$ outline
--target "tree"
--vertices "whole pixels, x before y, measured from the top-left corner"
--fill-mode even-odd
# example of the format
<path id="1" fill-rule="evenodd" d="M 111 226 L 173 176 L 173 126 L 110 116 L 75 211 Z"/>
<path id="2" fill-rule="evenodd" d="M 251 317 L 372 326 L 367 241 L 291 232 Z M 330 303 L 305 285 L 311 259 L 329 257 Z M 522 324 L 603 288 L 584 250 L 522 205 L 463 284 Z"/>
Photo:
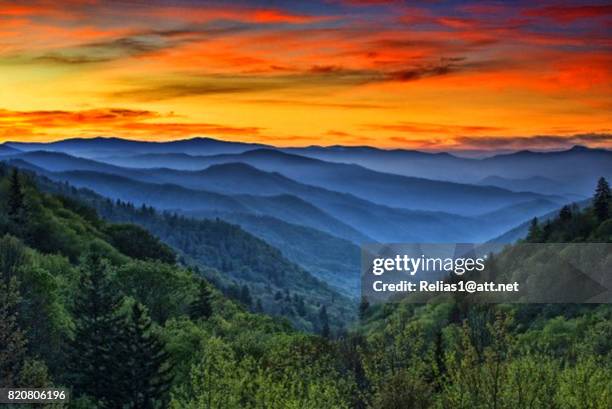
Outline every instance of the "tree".
<path id="1" fill-rule="evenodd" d="M 571 220 L 572 216 L 572 211 L 570 207 L 571 206 L 566 205 L 562 207 L 559 213 L 559 219 L 564 222 Z"/>
<path id="2" fill-rule="evenodd" d="M 129 224 L 113 224 L 106 228 L 106 232 L 110 238 L 110 242 L 120 251 L 127 256 L 141 260 L 158 260 L 164 263 L 173 264 L 176 262 L 176 256 L 171 248 L 162 242 L 148 231 L 140 227 Z"/>
<path id="3" fill-rule="evenodd" d="M 610 187 L 608 183 L 604 177 L 601 177 L 598 182 L 597 186 L 593 200 L 593 205 L 595 213 L 599 220 L 602 222 L 608 219 L 610 215 L 610 201 L 612 196 L 610 191 Z"/>
<path id="4" fill-rule="evenodd" d="M 207 319 L 211 316 L 213 312 L 211 302 L 211 297 L 212 295 L 207 283 L 200 279 L 197 298 L 192 303 L 189 308 L 189 315 L 193 320 L 202 319 Z"/>
<path id="5" fill-rule="evenodd" d="M 25 250 L 21 242 L 12 236 L 4 236 L 0 241 L 0 387 L 14 387 L 19 372 L 25 357 L 26 337 L 19 325 L 18 314 L 21 298 L 17 276 L 18 271 L 25 261 Z"/>
<path id="6" fill-rule="evenodd" d="M 0 387 L 15 387 L 24 362 L 26 349 L 26 339 L 25 335 L 18 325 L 17 315 L 18 305 L 20 300 L 17 281 L 15 277 L 6 282 L 0 279 Z"/>
<path id="7" fill-rule="evenodd" d="M 18 218 L 23 208 L 24 200 L 24 196 L 18 170 L 14 168 L 11 175 L 10 180 L 8 198 L 8 213 L 10 217 L 14 218 Z"/>
<path id="8" fill-rule="evenodd" d="M 260 298 L 258 298 L 256 302 L 255 311 L 256 313 L 263 314 L 264 312 L 264 308 L 262 302 Z"/>
<path id="9" fill-rule="evenodd" d="M 74 339 L 71 343 L 71 350 L 69 362 L 73 376 L 73 384 L 78 395 L 87 395 L 99 401 L 103 407 L 114 407 L 108 403 L 114 399 L 117 375 L 115 368 L 117 364 L 116 356 L 121 324 L 117 311 L 122 302 L 123 298 L 113 287 L 110 277 L 110 268 L 106 260 L 102 259 L 99 254 L 92 252 L 85 257 L 81 271 L 81 278 L 74 308 L 76 326 Z"/>
<path id="10" fill-rule="evenodd" d="M 196 283 L 192 282 L 191 275 L 173 266 L 157 261 L 132 261 L 124 264 L 118 268 L 115 274 L 117 285 L 120 286 L 126 296 L 131 296 L 146 306 L 149 314 L 154 321 L 161 323 L 165 322 L 168 318 L 185 312 L 185 298 L 190 299 L 189 295 L 197 291 Z"/>
<path id="11" fill-rule="evenodd" d="M 171 368 L 168 362 L 168 356 L 164 344 L 152 330 L 152 322 L 142 304 L 135 302 L 125 324 L 122 329 L 121 338 L 117 353 L 120 360 L 116 370 L 119 376 L 112 398 L 113 407 L 136 409 L 152 409 L 165 406 L 166 397 L 172 381 Z"/>
<path id="12" fill-rule="evenodd" d="M 235 354 L 230 345 L 218 337 L 212 337 L 202 341 L 202 350 L 193 352 L 199 356 L 191 369 L 190 382 L 186 385 L 181 385 L 177 388 L 177 392 L 172 394 L 171 409 L 198 409 L 203 408 L 218 409 L 222 408 L 237 409 L 242 407 L 240 400 L 245 390 L 243 382 L 253 376 L 254 372 L 245 373 L 237 361 Z"/>
<path id="13" fill-rule="evenodd" d="M 0 239 L 0 278 L 4 283 L 8 283 L 11 279 L 13 277 L 17 276 L 18 271 L 22 265 L 26 262 L 26 254 L 25 247 L 21 241 L 14 237 L 9 235 L 6 235 Z"/>
<path id="14" fill-rule="evenodd" d="M 326 306 L 322 306 L 319 313 L 319 320 L 321 327 L 321 335 L 325 338 L 329 338 L 331 334 Z"/>
<path id="15" fill-rule="evenodd" d="M 527 237 L 527 240 L 532 242 L 536 242 L 539 238 L 540 237 L 542 232 L 540 227 L 539 226 L 539 222 L 537 217 L 534 217 L 531 221 Z"/>
<path id="16" fill-rule="evenodd" d="M 359 308 L 359 316 L 360 320 L 364 320 L 369 309 L 370 305 L 368 300 L 367 297 L 363 296 L 360 303 Z"/>
<path id="17" fill-rule="evenodd" d="M 240 301 L 248 307 L 252 306 L 252 300 L 249 288 L 245 283 L 241 288 L 239 297 Z"/>

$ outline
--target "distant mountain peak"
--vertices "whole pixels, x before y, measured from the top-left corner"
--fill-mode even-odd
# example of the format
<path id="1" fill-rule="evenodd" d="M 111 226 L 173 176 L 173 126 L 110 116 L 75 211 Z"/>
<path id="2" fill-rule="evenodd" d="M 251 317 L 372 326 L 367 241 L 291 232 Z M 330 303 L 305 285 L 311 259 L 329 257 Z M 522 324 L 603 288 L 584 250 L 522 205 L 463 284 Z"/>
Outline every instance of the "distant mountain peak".
<path id="1" fill-rule="evenodd" d="M 291 153 L 284 152 L 276 149 L 270 148 L 259 148 L 247 151 L 240 154 L 237 156 L 257 157 L 261 157 L 282 158 L 295 160 L 299 160 L 303 162 L 314 163 L 321 162 L 320 160 L 307 157 Z"/>
<path id="2" fill-rule="evenodd" d="M 214 164 L 205 169 L 199 172 L 210 174 L 214 174 L 230 172 L 237 172 L 249 174 L 263 174 L 267 173 L 253 166 L 246 163 L 240 162 L 230 162 L 224 163 Z"/>
<path id="3" fill-rule="evenodd" d="M 607 149 L 603 148 L 594 148 L 582 145 L 575 145 L 566 152 L 605 152 L 610 153 L 611 151 Z"/>

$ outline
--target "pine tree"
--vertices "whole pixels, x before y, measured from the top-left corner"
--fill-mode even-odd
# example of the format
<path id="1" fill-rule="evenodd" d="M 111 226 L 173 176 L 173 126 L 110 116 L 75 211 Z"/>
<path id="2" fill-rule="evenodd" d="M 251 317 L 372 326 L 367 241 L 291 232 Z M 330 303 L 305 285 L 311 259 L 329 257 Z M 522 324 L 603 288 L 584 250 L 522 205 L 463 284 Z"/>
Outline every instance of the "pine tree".
<path id="1" fill-rule="evenodd" d="M 113 399 L 116 378 L 115 367 L 117 363 L 116 355 L 121 323 L 117 311 L 122 302 L 122 297 L 113 286 L 110 279 L 110 269 L 106 260 L 102 259 L 100 255 L 94 252 L 87 255 L 83 263 L 78 294 L 75 304 L 75 318 L 76 324 L 75 337 L 71 344 L 69 364 L 71 371 L 74 375 L 73 384 L 77 395 L 87 395 L 95 399 L 104 407 L 114 407 L 108 403 Z"/>
<path id="2" fill-rule="evenodd" d="M 360 320 L 364 320 L 369 309 L 370 305 L 368 300 L 367 297 L 363 296 L 360 303 L 359 308 L 359 316 Z"/>
<path id="3" fill-rule="evenodd" d="M 553 231 L 553 226 L 550 219 L 546 221 L 542 230 L 541 238 L 542 242 L 547 242 L 545 241 L 549 240 L 550 236 Z"/>
<path id="4" fill-rule="evenodd" d="M 570 207 L 571 206 L 566 205 L 562 207 L 559 213 L 559 217 L 561 221 L 567 221 L 571 220 L 572 216 L 572 211 Z"/>
<path id="5" fill-rule="evenodd" d="M 16 383 L 24 362 L 26 350 L 26 338 L 24 333 L 19 327 L 17 319 L 17 308 L 20 300 L 17 281 L 14 277 L 8 281 L 0 280 L 0 387 L 17 387 Z"/>
<path id="6" fill-rule="evenodd" d="M 321 335 L 325 338 L 329 338 L 331 334 L 326 306 L 322 306 L 319 313 L 319 319 L 321 326 Z"/>
<path id="7" fill-rule="evenodd" d="M 115 393 L 112 401 L 117 408 L 142 409 L 152 409 L 165 406 L 168 391 L 172 382 L 171 368 L 168 362 L 168 356 L 164 344 L 151 329 L 152 322 L 145 308 L 141 303 L 135 302 L 127 319 L 121 335 L 121 341 L 118 347 L 118 354 L 120 358 L 120 365 L 117 366 L 116 370 L 120 378 L 115 386 Z"/>
<path id="8" fill-rule="evenodd" d="M 199 285 L 198 293 L 197 297 L 191 305 L 189 309 L 189 314 L 190 318 L 194 320 L 201 319 L 208 319 L 212 314 L 211 296 L 211 292 L 207 284 L 202 280 L 200 280 Z"/>
<path id="9" fill-rule="evenodd" d="M 539 226 L 539 222 L 537 217 L 534 217 L 531 222 L 530 225 L 527 237 L 527 240 L 533 242 L 537 242 L 539 239 L 541 235 L 541 230 Z"/>
<path id="10" fill-rule="evenodd" d="M 609 218 L 610 214 L 610 203 L 611 197 L 610 187 L 608 183 L 604 177 L 601 177 L 598 182 L 597 186 L 593 200 L 593 205 L 595 213 L 599 221 L 603 222 Z"/>
<path id="11" fill-rule="evenodd" d="M 434 343 L 434 358 L 435 362 L 437 379 L 442 379 L 442 377 L 446 371 L 445 360 L 445 356 L 443 336 L 442 330 L 438 330 L 436 333 Z M 440 383 L 436 383 L 436 390 L 441 390 L 442 386 Z"/>
<path id="12" fill-rule="evenodd" d="M 298 314 L 299 315 L 303 317 L 304 316 L 306 316 L 307 312 L 306 306 L 303 298 L 302 297 L 298 297 L 296 303 L 296 310 Z"/>
<path id="13" fill-rule="evenodd" d="M 11 175 L 9 188 L 8 201 L 8 213 L 13 219 L 19 216 L 23 208 L 24 198 L 24 194 L 22 188 L 19 174 L 18 170 L 14 168 Z"/>
<path id="14" fill-rule="evenodd" d="M 260 298 L 258 298 L 256 302 L 255 311 L 256 313 L 260 313 L 260 314 L 264 313 L 264 308 L 262 302 Z"/>
<path id="15" fill-rule="evenodd" d="M 241 287 L 240 294 L 240 301 L 247 306 L 250 307 L 252 303 L 252 300 L 248 286 L 246 284 Z"/>

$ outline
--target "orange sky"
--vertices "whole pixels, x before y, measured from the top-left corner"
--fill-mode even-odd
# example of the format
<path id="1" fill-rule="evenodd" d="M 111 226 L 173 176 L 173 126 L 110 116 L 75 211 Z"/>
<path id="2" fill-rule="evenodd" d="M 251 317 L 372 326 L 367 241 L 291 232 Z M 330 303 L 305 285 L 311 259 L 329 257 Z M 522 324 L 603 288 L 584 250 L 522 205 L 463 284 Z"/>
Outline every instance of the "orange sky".
<path id="1" fill-rule="evenodd" d="M 556 148 L 579 144 L 612 148 L 612 5 L 595 2 L 495 2 L 346 0 L 250 2 L 170 1 L 0 1 L 0 140 L 39 141 L 104 135 L 151 140 L 163 140 L 201 136 L 284 145 L 336 144 L 429 149 L 485 149 Z"/>

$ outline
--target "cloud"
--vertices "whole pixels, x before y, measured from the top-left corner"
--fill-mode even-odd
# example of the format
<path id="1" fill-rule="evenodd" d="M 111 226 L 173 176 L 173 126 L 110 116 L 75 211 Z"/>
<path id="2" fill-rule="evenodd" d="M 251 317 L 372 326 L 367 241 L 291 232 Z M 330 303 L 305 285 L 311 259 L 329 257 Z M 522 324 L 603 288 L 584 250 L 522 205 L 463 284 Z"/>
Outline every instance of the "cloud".
<path id="1" fill-rule="evenodd" d="M 612 148 L 612 134 L 608 133 L 588 133 L 586 134 L 577 134 L 568 136 L 550 135 L 520 136 L 484 136 L 480 137 L 472 136 L 462 136 L 454 138 L 455 143 L 464 148 L 468 149 L 470 148 L 486 150 L 490 150 L 509 149 L 513 150 L 520 149 L 557 149 L 570 147 L 576 145 L 585 145 L 601 147 Z"/>
<path id="2" fill-rule="evenodd" d="M 149 54 L 165 49 L 169 49 L 191 41 L 196 41 L 195 35 L 200 33 L 195 31 L 185 30 L 175 30 L 159 31 L 138 32 L 132 35 L 119 37 L 101 41 L 92 42 L 53 51 L 34 56 L 26 56 L 19 58 L 23 61 L 40 62 L 71 65 L 102 63 L 121 59 Z"/>
<path id="3" fill-rule="evenodd" d="M 174 77 L 137 79 L 131 78 L 125 80 L 127 89 L 110 93 L 110 97 L 150 101 L 193 96 L 250 93 L 280 90 L 300 90 L 325 87 L 350 87 L 378 83 L 417 81 L 424 78 L 453 74 L 469 67 L 478 67 L 478 63 L 470 64 L 464 63 L 463 58 L 441 59 L 437 64 L 419 65 L 403 69 L 390 71 L 371 69 L 350 69 L 332 65 L 316 65 L 301 71 L 295 71 L 290 68 L 276 69 L 271 72 L 281 72 L 281 74 L 260 73 L 256 74 L 224 74 L 178 75 Z"/>
<path id="4" fill-rule="evenodd" d="M 338 0 L 338 2 L 351 6 L 379 6 L 395 4 L 401 4 L 404 2 L 401 0 Z"/>
<path id="5" fill-rule="evenodd" d="M 403 133 L 431 134 L 454 135 L 464 133 L 477 133 L 496 132 L 506 130 L 502 127 L 474 125 L 459 125 L 437 124 L 428 123 L 406 122 L 401 122 L 394 124 L 368 124 L 364 126 L 369 129 Z"/>
<path id="6" fill-rule="evenodd" d="M 357 0 L 314 0 L 307 3 L 248 1 L 233 2 L 180 0 L 120 1 L 78 0 L 72 1 L 0 1 L 0 88 L 7 89 L 1 107 L 39 107 L 54 101 L 61 107 L 82 107 L 94 101 L 149 108 L 146 102 L 163 100 L 167 109 L 193 109 L 184 101 L 171 101 L 175 98 L 194 97 L 190 104 L 204 104 L 213 99 L 222 101 L 227 118 L 249 118 L 256 103 L 271 113 L 257 117 L 257 124 L 280 134 L 299 135 L 303 130 L 303 110 L 311 109 L 343 123 L 341 129 L 355 138 L 383 135 L 403 140 L 442 136 L 520 134 L 528 132 L 556 135 L 604 129 L 609 98 L 610 71 L 609 6 L 573 1 L 539 3 Z M 128 132 L 145 134 L 147 123 L 165 123 L 165 132 L 188 133 L 216 124 L 184 125 L 180 119 L 141 116 Z M 85 132 L 119 127 L 119 119 L 106 123 L 92 117 Z M 311 132 L 321 139 L 341 137 L 325 134 L 326 126 L 316 123 Z M 370 117 L 388 128 L 359 128 Z M 15 121 L 13 128 L 25 132 L 30 125 Z M 468 125 L 417 124 L 418 120 Z M 35 132 L 47 132 L 41 123 Z M 445 116 L 435 120 L 436 109 Z M 218 132 L 231 132 L 220 124 Z M 48 132 L 61 130 L 54 124 Z M 509 127 L 500 130 L 497 123 Z M 262 132 L 261 138 L 273 137 Z"/>
<path id="7" fill-rule="evenodd" d="M 409 138 L 397 136 L 393 136 L 388 139 L 396 145 L 398 145 L 404 148 L 411 147 L 422 149 L 434 148 L 443 147 L 446 142 L 448 142 L 443 139 L 437 138 L 426 138 L 428 139 L 420 138 Z"/>
<path id="8" fill-rule="evenodd" d="M 210 123 L 177 122 L 176 117 L 172 114 L 163 115 L 152 111 L 117 108 L 102 108 L 97 109 L 74 111 L 53 110 L 45 111 L 15 111 L 0 109 L 0 136 L 4 139 L 14 139 L 26 136 L 56 136 L 60 134 L 86 136 L 98 135 L 102 134 L 144 138 L 171 138 L 201 135 L 228 135 L 255 136 L 260 133 L 261 128 L 255 127 L 241 127 Z"/>
<path id="9" fill-rule="evenodd" d="M 612 5 L 577 5 L 575 6 L 553 6 L 534 8 L 524 11 L 524 15 L 531 17 L 546 17 L 562 23 L 570 23 L 576 20 L 588 18 L 595 18 L 608 16 L 612 15 Z"/>
<path id="10" fill-rule="evenodd" d="M 257 10 L 252 13 L 252 21 L 259 23 L 280 23 L 303 24 L 318 22 L 323 21 L 329 18 L 324 16 L 316 16 L 291 13 L 280 10 L 270 9 L 264 10 Z"/>
<path id="11" fill-rule="evenodd" d="M 461 60 L 441 60 L 439 63 L 400 70 L 389 73 L 388 78 L 391 80 L 402 82 L 413 81 L 418 80 L 422 78 L 447 75 L 459 71 L 462 67 L 460 64 L 454 63 Z"/>
<path id="12" fill-rule="evenodd" d="M 121 98 L 130 98 L 148 101 L 194 96 L 261 92 L 288 89 L 303 89 L 313 87 L 331 87 L 346 86 L 369 83 L 379 78 L 380 74 L 374 71 L 340 70 L 329 72 L 313 72 L 309 70 L 304 72 L 293 74 L 270 75 L 228 74 L 196 75 L 184 76 L 180 79 L 150 78 L 140 81 L 133 79 L 126 80 L 128 84 L 142 84 L 126 90 L 111 93 L 110 97 Z"/>
<path id="13" fill-rule="evenodd" d="M 143 110 L 137 110 L 118 108 L 103 108 L 78 111 L 49 110 L 27 111 L 13 111 L 4 109 L 0 109 L 0 124 L 8 123 L 25 124 L 43 127 L 53 127 L 69 125 L 77 123 L 116 123 L 124 121 L 140 120 L 160 117 L 159 115 L 151 111 Z"/>
<path id="14" fill-rule="evenodd" d="M 243 101 L 252 104 L 260 104 L 284 106 L 294 106 L 317 107 L 329 108 L 350 109 L 363 109 L 367 110 L 372 109 L 390 109 L 397 108 L 393 105 L 387 104 L 363 103 L 341 102 L 325 102 L 308 100 L 286 99 L 267 99 L 262 98 L 258 99 L 250 99 Z"/>

